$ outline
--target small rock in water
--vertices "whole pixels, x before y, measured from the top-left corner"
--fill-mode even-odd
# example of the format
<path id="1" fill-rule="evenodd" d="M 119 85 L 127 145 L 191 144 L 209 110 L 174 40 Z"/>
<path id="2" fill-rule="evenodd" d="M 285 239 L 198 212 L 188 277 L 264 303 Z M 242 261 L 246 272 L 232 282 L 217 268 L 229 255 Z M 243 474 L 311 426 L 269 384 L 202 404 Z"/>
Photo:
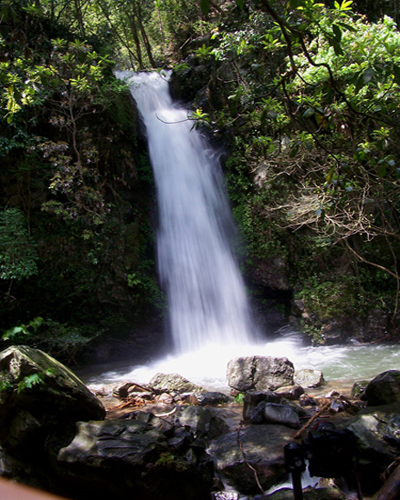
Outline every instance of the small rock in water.
<path id="1" fill-rule="evenodd" d="M 291 400 L 295 400 L 299 399 L 302 394 L 304 394 L 304 389 L 299 385 L 291 385 L 293 386 L 288 386 L 282 387 L 273 392 L 276 394 L 287 399 Z"/>
<path id="2" fill-rule="evenodd" d="M 324 378 L 322 373 L 320 370 L 306 369 L 301 369 L 303 370 L 295 371 L 293 379 L 295 384 L 300 386 L 309 388 L 313 388 L 321 386 L 324 382 Z"/>
<path id="3" fill-rule="evenodd" d="M 250 419 L 253 424 L 270 423 L 276 423 L 288 426 L 294 428 L 300 427 L 300 422 L 298 414 L 289 406 L 272 403 L 260 402 L 255 409 L 250 412 Z"/>
<path id="4" fill-rule="evenodd" d="M 151 380 L 148 385 L 154 392 L 159 393 L 169 392 L 182 393 L 186 393 L 190 392 L 198 394 L 207 391 L 202 387 L 193 383 L 184 377 L 178 374 L 171 374 L 157 373 Z"/>

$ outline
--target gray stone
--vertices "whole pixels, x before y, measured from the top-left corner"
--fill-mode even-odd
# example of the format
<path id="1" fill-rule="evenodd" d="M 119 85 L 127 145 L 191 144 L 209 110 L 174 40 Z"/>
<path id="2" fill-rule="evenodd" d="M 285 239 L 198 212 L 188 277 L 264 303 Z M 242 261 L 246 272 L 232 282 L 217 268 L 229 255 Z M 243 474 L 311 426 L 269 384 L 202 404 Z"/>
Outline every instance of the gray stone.
<path id="1" fill-rule="evenodd" d="M 242 494 L 251 495 L 259 493 L 259 489 L 255 477 L 254 468 L 261 485 L 265 491 L 285 478 L 286 472 L 283 453 L 283 446 L 291 441 L 295 431 L 281 425 L 267 425 L 251 425 L 239 430 L 225 434 L 211 443 L 207 450 L 208 454 L 213 458 L 216 467 L 224 482 Z"/>
<path id="2" fill-rule="evenodd" d="M 218 437 L 225 432 L 228 432 L 229 426 L 210 409 L 201 407 L 189 406 L 182 409 L 178 418 L 181 425 L 190 427 L 195 437 L 204 439 L 209 441 Z"/>
<path id="3" fill-rule="evenodd" d="M 321 386 L 324 382 L 323 374 L 320 370 L 308 369 L 303 369 L 295 372 L 293 379 L 294 383 L 303 387 L 309 388 L 313 388 Z"/>
<path id="4" fill-rule="evenodd" d="M 285 425 L 294 428 L 300 428 L 300 420 L 298 414 L 290 406 L 281 404 L 261 402 L 250 412 L 251 422 L 255 424 L 268 423 L 273 423 Z"/>
<path id="5" fill-rule="evenodd" d="M 184 377 L 178 374 L 171 374 L 157 373 L 151 380 L 148 385 L 154 392 L 159 393 L 165 392 L 172 393 L 170 392 L 185 393 L 191 392 L 194 393 L 203 393 L 207 390 L 198 385 L 191 382 Z"/>
<path id="6" fill-rule="evenodd" d="M 293 384 L 294 365 L 286 358 L 267 357 L 261 356 L 251 356 L 247 357 L 240 357 L 232 360 L 228 363 L 227 372 L 228 385 L 234 389 L 243 392 L 254 389 L 259 391 L 274 390 L 285 385 L 289 385 Z"/>
<path id="7" fill-rule="evenodd" d="M 261 402 L 279 403 L 281 398 L 274 392 L 269 390 L 265 391 L 257 391 L 251 390 L 246 392 L 244 396 L 243 415 L 243 420 L 249 420 L 251 411 Z"/>
<path id="8" fill-rule="evenodd" d="M 368 406 L 378 406 L 400 401 L 400 371 L 396 370 L 390 370 L 380 374 L 369 382 L 365 390 L 365 396 Z"/>
<path id="9" fill-rule="evenodd" d="M 199 394 L 197 398 L 199 406 L 210 406 L 223 405 L 233 401 L 234 398 L 223 393 L 217 392 L 204 392 L 206 393 Z"/>
<path id="10" fill-rule="evenodd" d="M 76 435 L 68 445 L 60 449 L 57 455 L 55 470 L 61 480 L 71 487 L 71 491 L 79 491 L 80 498 L 89 498 L 129 500 L 133 498 L 152 500 L 187 500 L 187 498 L 202 500 L 209 497 L 213 479 L 213 464 L 199 443 L 195 439 L 189 427 L 164 425 L 163 420 L 150 414 L 139 413 L 136 420 L 114 420 L 83 422 L 78 423 Z"/>
<path id="11" fill-rule="evenodd" d="M 293 385 L 289 386 L 281 387 L 274 391 L 278 396 L 279 396 L 289 400 L 298 400 L 303 393 L 304 395 L 304 390 L 302 386 L 298 385 Z"/>
<path id="12" fill-rule="evenodd" d="M 381 481 L 380 476 L 399 454 L 400 442 L 400 401 L 392 404 L 376 407 L 371 407 L 360 410 L 358 414 L 345 426 L 355 434 L 357 441 L 357 449 L 359 457 L 359 466 L 360 476 L 367 485 L 370 491 L 375 491 L 381 486 Z"/>

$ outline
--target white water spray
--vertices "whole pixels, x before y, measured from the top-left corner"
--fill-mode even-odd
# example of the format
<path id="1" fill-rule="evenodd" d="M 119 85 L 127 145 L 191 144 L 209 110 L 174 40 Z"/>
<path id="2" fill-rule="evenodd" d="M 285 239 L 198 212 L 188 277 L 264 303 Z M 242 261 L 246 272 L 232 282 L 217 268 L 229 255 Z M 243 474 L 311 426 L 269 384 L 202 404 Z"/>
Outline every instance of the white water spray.
<path id="1" fill-rule="evenodd" d="M 131 93 L 136 102 L 145 126 L 151 162 L 156 184 L 159 214 L 157 241 L 159 275 L 168 297 L 170 328 L 175 351 L 179 353 L 192 352 L 210 344 L 224 345 L 249 343 L 255 336 L 244 285 L 230 242 L 233 231 L 233 224 L 228 203 L 225 196 L 221 171 L 217 156 L 200 132 L 193 127 L 194 122 L 188 119 L 189 111 L 173 103 L 166 79 L 156 73 L 146 73 L 118 72 L 116 77 L 128 80 L 131 86 Z"/>

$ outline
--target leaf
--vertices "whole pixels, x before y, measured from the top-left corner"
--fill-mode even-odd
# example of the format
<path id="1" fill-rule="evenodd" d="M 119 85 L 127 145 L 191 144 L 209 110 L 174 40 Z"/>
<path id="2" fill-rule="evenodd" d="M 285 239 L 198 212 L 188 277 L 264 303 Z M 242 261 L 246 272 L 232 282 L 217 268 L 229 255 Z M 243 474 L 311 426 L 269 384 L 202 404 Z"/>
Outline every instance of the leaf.
<path id="1" fill-rule="evenodd" d="M 25 377 L 19 382 L 17 390 L 18 393 L 25 389 L 31 389 L 34 385 L 44 384 L 44 381 L 39 373 L 35 373 Z"/>
<path id="2" fill-rule="evenodd" d="M 20 333 L 22 333 L 26 335 L 29 333 L 25 325 L 20 325 L 22 326 L 17 326 L 10 329 L 6 331 L 2 337 L 5 340 L 13 339 Z"/>
<path id="3" fill-rule="evenodd" d="M 351 10 L 351 6 L 353 2 L 352 0 L 343 0 L 341 5 L 340 6 L 336 0 L 334 5 L 335 7 L 335 8 L 342 12 Z"/>
<path id="4" fill-rule="evenodd" d="M 357 32 L 357 29 L 350 25 L 346 23 L 340 22 L 337 24 L 339 25 L 343 28 L 348 30 L 349 31 L 353 32 Z"/>
<path id="5" fill-rule="evenodd" d="M 344 54 L 341 46 L 337 39 L 334 37 L 327 35 L 327 39 L 330 46 L 333 47 L 334 51 L 336 55 L 342 55 Z"/>
<path id="6" fill-rule="evenodd" d="M 335 38 L 339 43 L 341 40 L 342 36 L 342 32 L 338 25 L 334 24 L 333 23 L 332 27 L 335 37 Z"/>
<path id="7" fill-rule="evenodd" d="M 244 6 L 244 0 L 236 0 L 237 6 L 242 9 Z"/>

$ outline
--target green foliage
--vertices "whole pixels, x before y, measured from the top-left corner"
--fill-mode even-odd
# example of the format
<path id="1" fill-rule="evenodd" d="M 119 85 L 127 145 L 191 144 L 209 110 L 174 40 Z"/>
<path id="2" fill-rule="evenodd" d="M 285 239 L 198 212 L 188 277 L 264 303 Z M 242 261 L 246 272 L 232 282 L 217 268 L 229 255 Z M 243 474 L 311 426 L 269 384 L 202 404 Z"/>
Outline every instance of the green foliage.
<path id="1" fill-rule="evenodd" d="M 207 110 L 211 124 L 231 138 L 231 158 L 226 164 L 226 178 L 235 216 L 245 236 L 252 256 L 264 263 L 277 255 L 282 258 L 296 292 L 301 291 L 311 313 L 322 321 L 358 314 L 366 316 L 379 287 L 379 281 L 384 276 L 389 291 L 382 300 L 394 317 L 399 306 L 399 278 L 397 258 L 400 248 L 396 235 L 400 230 L 398 216 L 400 171 L 397 167 L 400 152 L 398 139 L 399 127 L 397 116 L 400 103 L 399 71 L 400 37 L 394 21 L 387 17 L 373 23 L 353 12 L 354 4 L 347 0 L 334 2 L 332 8 L 316 0 L 291 0 L 282 4 L 262 2 L 257 13 L 250 2 L 245 2 L 246 10 L 240 13 L 241 23 L 225 19 L 209 29 L 211 41 L 200 50 L 214 56 L 214 78 L 209 85 L 210 94 L 215 91 L 215 80 L 221 81 L 218 91 L 224 95 L 220 111 Z M 343 269 L 346 285 L 341 293 L 341 276 L 334 273 L 335 268 Z"/>
<path id="2" fill-rule="evenodd" d="M 36 317 L 31 321 L 27 324 L 22 324 L 18 326 L 15 326 L 7 330 L 2 336 L 3 340 L 9 340 L 14 343 L 23 343 L 25 338 L 31 336 L 36 335 L 39 329 L 42 325 L 44 321 L 42 317 Z"/>
<path id="3" fill-rule="evenodd" d="M 7 380 L 0 380 L 0 392 L 5 392 L 9 391 L 13 389 L 13 386 L 11 382 Z"/>
<path id="4" fill-rule="evenodd" d="M 152 271 L 154 268 L 154 262 L 142 260 L 139 265 L 138 270 L 127 274 L 127 284 L 130 290 L 130 294 L 134 300 L 141 304 L 142 308 L 151 305 L 162 312 L 165 308 L 166 298 L 152 275 Z"/>
<path id="5" fill-rule="evenodd" d="M 20 281 L 30 277 L 38 272 L 36 262 L 38 258 L 35 246 L 28 229 L 27 221 L 23 213 L 19 209 L 11 208 L 0 212 L 0 279 L 7 280 L 15 280 Z"/>
<path id="6" fill-rule="evenodd" d="M 27 376 L 22 379 L 19 383 L 17 387 L 17 392 L 19 393 L 27 389 L 32 389 L 34 386 L 46 384 L 43 378 L 43 375 L 39 373 L 34 373 L 32 374 Z"/>
<path id="7" fill-rule="evenodd" d="M 75 356 L 91 341 L 104 332 L 104 329 L 93 326 L 64 324 L 48 319 L 44 319 L 41 317 L 37 317 L 26 324 L 21 324 L 5 331 L 1 339 L 10 341 L 15 344 L 23 344 L 42 349 L 59 359 L 64 361 L 70 363 L 75 361 Z M 32 378 L 22 383 L 23 388 L 29 387 L 42 382 L 32 375 Z"/>
<path id="8" fill-rule="evenodd" d="M 357 280 L 350 276 L 342 277 L 334 281 L 322 280 L 320 275 L 311 275 L 306 282 L 302 283 L 303 287 L 299 295 L 303 301 L 307 309 L 312 310 L 320 322 L 328 322 L 334 318 L 343 317 L 351 317 L 354 311 L 358 309 L 359 313 L 363 312 L 359 308 L 360 305 L 357 300 L 359 288 Z"/>
<path id="9" fill-rule="evenodd" d="M 235 403 L 239 404 L 243 404 L 244 403 L 244 399 L 245 395 L 243 392 L 239 392 L 235 397 Z"/>
<path id="10" fill-rule="evenodd" d="M 204 113 L 201 108 L 198 108 L 187 117 L 191 120 L 195 120 L 195 124 L 192 126 L 196 129 L 197 129 L 201 126 L 205 126 L 209 127 L 210 125 L 210 118 L 208 114 L 209 113 Z"/>

